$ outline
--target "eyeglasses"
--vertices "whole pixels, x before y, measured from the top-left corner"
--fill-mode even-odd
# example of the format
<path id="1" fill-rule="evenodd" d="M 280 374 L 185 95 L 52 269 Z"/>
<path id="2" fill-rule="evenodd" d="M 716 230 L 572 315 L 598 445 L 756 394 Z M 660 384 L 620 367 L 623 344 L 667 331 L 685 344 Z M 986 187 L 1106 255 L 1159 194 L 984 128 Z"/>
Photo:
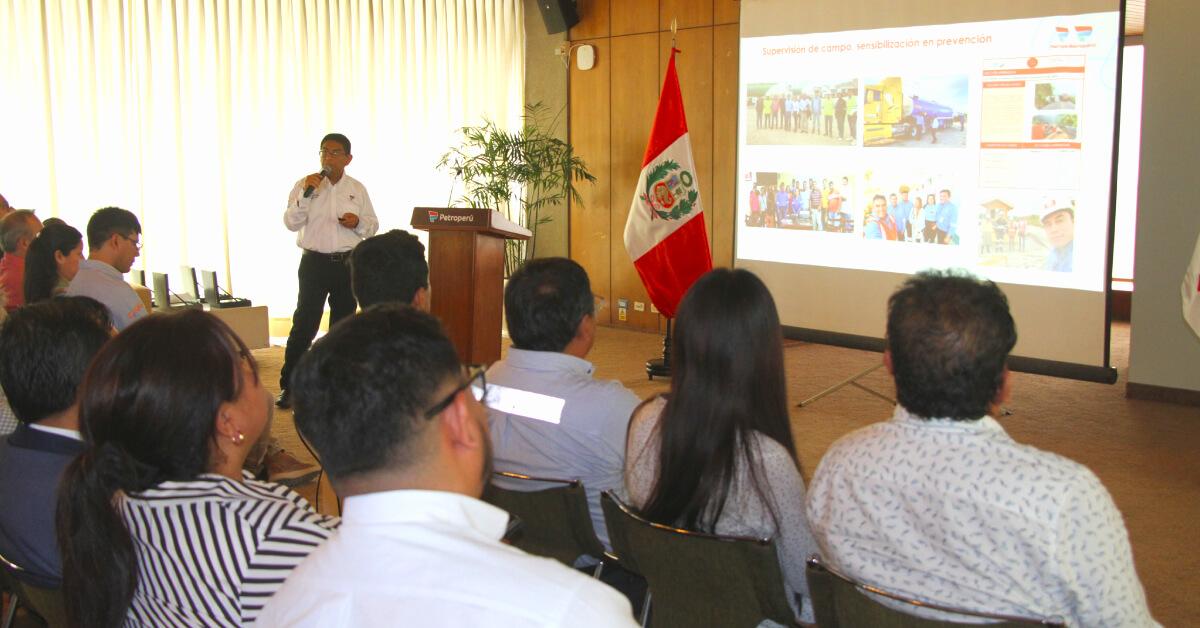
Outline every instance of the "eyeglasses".
<path id="1" fill-rule="evenodd" d="M 122 234 L 117 234 L 122 238 L 130 242 L 134 246 L 136 250 L 140 251 L 142 249 L 142 245 L 140 242 L 140 238 L 138 239 Z"/>
<path id="2" fill-rule="evenodd" d="M 486 368 L 481 365 L 472 365 L 468 367 L 468 376 L 464 382 L 459 385 L 444 398 L 424 413 L 424 417 L 429 420 L 436 416 L 447 408 L 458 394 L 465 389 L 469 389 L 475 400 L 482 402 L 485 398 L 487 386 L 486 381 Z"/>
<path id="3" fill-rule="evenodd" d="M 327 156 L 338 157 L 342 156 L 346 154 L 344 150 L 336 149 L 332 150 L 320 149 L 318 154 L 321 156 Z"/>

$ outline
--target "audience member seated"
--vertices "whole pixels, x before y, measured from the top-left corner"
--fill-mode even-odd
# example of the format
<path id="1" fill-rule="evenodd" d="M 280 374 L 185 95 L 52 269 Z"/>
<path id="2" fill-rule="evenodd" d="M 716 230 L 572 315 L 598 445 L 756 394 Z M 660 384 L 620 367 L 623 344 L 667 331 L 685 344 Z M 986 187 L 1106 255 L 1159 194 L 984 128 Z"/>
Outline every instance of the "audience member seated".
<path id="1" fill-rule="evenodd" d="M 594 366 L 585 360 L 595 340 L 594 298 L 586 271 L 576 262 L 563 258 L 533 259 L 511 276 L 505 291 L 505 315 L 512 344 L 504 359 L 492 365 L 487 375 L 499 403 L 488 411 L 497 469 L 534 476 L 581 480 L 586 490 L 591 517 L 598 538 L 609 547 L 608 534 L 599 500 L 599 492 L 621 488 L 626 434 L 631 414 L 639 399 L 617 381 L 593 379 Z M 527 491 L 528 486 L 498 479 L 499 486 Z"/>
<path id="2" fill-rule="evenodd" d="M 79 430 L 76 393 L 90 360 L 110 337 L 112 327 L 107 310 L 99 303 L 83 296 L 30 305 L 15 312 L 0 330 L 0 382 L 20 424 L 12 435 L 0 440 L 0 518 L 0 552 L 27 571 L 19 576 L 33 585 L 49 588 L 59 588 L 62 573 L 54 526 L 58 483 L 67 464 L 85 448 Z"/>
<path id="3" fill-rule="evenodd" d="M 338 520 L 316 514 L 303 498 L 281 485 L 257 481 L 241 469 L 248 452 L 268 431 L 272 405 L 248 349 L 225 324 L 206 312 L 189 310 L 145 318 L 112 339 L 93 360 L 79 393 L 80 424 L 89 448 L 67 468 L 59 494 L 58 531 L 63 561 L 63 591 L 71 623 L 92 626 L 144 625 L 165 626 L 241 626 L 253 623 L 264 604 L 296 564 L 330 535 Z"/>
<path id="4" fill-rule="evenodd" d="M 15 210 L 8 214 L 0 223 L 0 245 L 6 254 L 0 261 L 0 287 L 6 295 L 5 307 L 9 313 L 25 304 L 24 283 L 25 257 L 30 245 L 41 230 L 43 225 L 31 210 Z"/>
<path id="5" fill-rule="evenodd" d="M 342 527 L 328 542 L 310 555 L 290 576 L 259 618 L 263 626 L 338 626 L 633 626 L 630 605 L 618 592 L 552 560 L 529 555 L 501 541 L 509 524 L 509 514 L 478 499 L 491 472 L 490 445 L 485 409 L 479 402 L 487 388 L 482 370 L 464 371 L 437 320 L 412 307 L 385 303 L 339 323 L 304 356 L 293 375 L 297 429 L 314 445 L 339 495 L 345 497 Z"/>
<path id="6" fill-rule="evenodd" d="M 83 258 L 83 237 L 77 229 L 60 222 L 52 223 L 48 219 L 41 232 L 30 245 L 25 260 L 24 297 L 26 303 L 33 303 L 63 294 L 77 273 Z"/>
<path id="7" fill-rule="evenodd" d="M 364 240 L 355 247 L 351 255 L 351 276 L 353 293 L 360 306 L 364 310 L 377 303 L 396 302 L 411 305 L 428 312 L 429 306 L 428 279 L 429 273 L 424 246 L 417 237 L 403 230 L 394 229 Z"/>
<path id="8" fill-rule="evenodd" d="M 78 270 L 65 293 L 74 296 L 86 296 L 96 299 L 109 308 L 115 326 L 119 332 L 147 314 L 145 306 L 129 284 L 123 280 L 122 275 L 130 270 L 141 249 L 141 227 L 137 217 L 131 212 L 117 207 L 107 207 L 96 211 L 89 220 L 87 227 L 89 258 L 80 262 Z"/>
<path id="9" fill-rule="evenodd" d="M 786 586 L 794 595 L 789 598 L 802 621 L 814 621 L 805 574 L 805 560 L 815 549 L 804 509 L 805 491 L 791 431 L 786 398 L 781 330 L 774 301 L 764 284 L 749 271 L 717 269 L 698 279 L 682 300 L 677 315 L 672 350 L 671 392 L 648 399 L 636 410 L 629 428 L 625 480 L 628 497 L 649 520 L 686 529 L 720 534 L 774 538 Z"/>
<path id="10" fill-rule="evenodd" d="M 899 402 L 890 420 L 860 429 L 836 441 L 818 465 L 809 498 L 809 515 L 824 560 L 852 577 L 906 596 L 956 608 L 1043 618 L 1059 617 L 1072 626 L 1154 626 L 1135 569 L 1124 523 L 1107 490 L 1089 469 L 1064 457 L 1015 442 L 994 417 L 1009 395 L 1010 375 L 1005 363 L 1018 338 L 1005 296 L 994 283 L 950 272 L 928 272 L 912 277 L 888 300 L 886 365 L 894 379 Z M 911 612 L 936 619 L 963 619 L 904 607 Z"/>

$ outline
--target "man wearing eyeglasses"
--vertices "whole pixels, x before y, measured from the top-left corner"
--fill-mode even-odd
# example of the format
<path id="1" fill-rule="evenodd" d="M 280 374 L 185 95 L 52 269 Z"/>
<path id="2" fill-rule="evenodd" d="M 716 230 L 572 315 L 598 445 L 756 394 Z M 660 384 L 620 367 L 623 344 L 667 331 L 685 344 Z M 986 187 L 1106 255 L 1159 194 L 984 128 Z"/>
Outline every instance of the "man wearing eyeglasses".
<path id="1" fill-rule="evenodd" d="M 379 626 L 600 627 L 635 625 L 628 601 L 613 589 L 549 558 L 535 557 L 502 542 L 511 521 L 508 513 L 479 499 L 491 472 L 489 425 L 482 401 L 487 387 L 482 369 L 463 370 L 453 346 L 434 317 L 406 305 L 389 303 L 369 308 L 329 332 L 303 359 L 295 371 L 295 421 L 302 434 L 312 443 L 344 505 L 341 529 L 294 570 L 258 616 L 258 625 L 302 627 Z"/>
<path id="2" fill-rule="evenodd" d="M 315 338 L 327 299 L 330 307 L 329 326 L 354 313 L 357 306 L 353 292 L 348 257 L 359 242 L 374 235 L 378 228 L 378 220 L 366 189 L 362 183 L 346 174 L 345 169 L 352 161 L 351 144 L 347 137 L 339 133 L 330 133 L 322 139 L 319 152 L 321 171 L 308 175 L 297 182 L 290 193 L 284 217 L 285 226 L 296 235 L 296 243 L 303 251 L 298 271 L 298 296 L 280 377 L 281 392 L 275 404 L 281 408 L 291 408 L 290 378 L 292 370 Z"/>
<path id="3" fill-rule="evenodd" d="M 141 226 L 136 215 L 127 210 L 115 207 L 107 207 L 96 211 L 89 220 L 87 227 L 89 254 L 88 259 L 82 261 L 65 294 L 69 296 L 86 296 L 97 300 L 109 309 L 114 326 L 121 331 L 137 320 L 147 315 L 145 305 L 122 276 L 130 270 L 141 249 Z"/>

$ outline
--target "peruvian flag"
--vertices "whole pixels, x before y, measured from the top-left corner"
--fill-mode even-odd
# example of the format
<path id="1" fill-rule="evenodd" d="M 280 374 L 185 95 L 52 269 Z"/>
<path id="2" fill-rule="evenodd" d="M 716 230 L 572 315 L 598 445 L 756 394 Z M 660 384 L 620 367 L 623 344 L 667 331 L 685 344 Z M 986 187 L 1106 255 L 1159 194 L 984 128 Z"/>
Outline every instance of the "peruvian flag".
<path id="1" fill-rule="evenodd" d="M 1183 311 L 1184 319 L 1195 333 L 1200 337 L 1200 237 L 1198 237 L 1191 261 L 1185 273 L 1181 288 Z"/>
<path id="2" fill-rule="evenodd" d="M 624 242 L 652 302 L 663 315 L 672 319 L 683 295 L 695 280 L 712 268 L 711 256 L 679 84 L 673 47 L 659 102 L 654 124 L 644 157 L 642 168 L 624 233 Z"/>

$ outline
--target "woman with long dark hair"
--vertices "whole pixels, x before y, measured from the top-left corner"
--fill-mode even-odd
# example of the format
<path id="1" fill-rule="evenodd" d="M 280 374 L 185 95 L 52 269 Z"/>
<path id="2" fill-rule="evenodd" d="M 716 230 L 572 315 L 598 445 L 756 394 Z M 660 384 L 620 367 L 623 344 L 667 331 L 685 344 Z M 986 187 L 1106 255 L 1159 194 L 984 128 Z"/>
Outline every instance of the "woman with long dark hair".
<path id="1" fill-rule="evenodd" d="M 746 270 L 716 269 L 698 279 L 685 296 L 678 311 L 673 342 L 673 368 L 670 393 L 649 399 L 634 412 L 628 432 L 625 478 L 629 499 L 652 521 L 687 529 L 722 534 L 774 537 L 787 587 L 803 600 L 791 599 L 802 621 L 814 621 L 804 573 L 804 560 L 817 550 L 804 512 L 805 494 L 789 423 L 782 352 L 781 328 L 774 301 L 762 281 Z"/>
<path id="2" fill-rule="evenodd" d="M 71 624 L 82 626 L 159 625 L 239 626 L 253 623 L 260 609 L 298 562 L 332 533 L 338 519 L 315 514 L 302 497 L 280 485 L 255 480 L 241 469 L 250 450 L 269 429 L 271 403 L 247 348 L 224 323 L 203 311 L 189 310 L 143 318 L 115 337 L 94 358 L 79 392 L 81 429 L 89 448 L 67 468 L 59 492 L 58 532 L 63 561 L 63 591 Z"/>
<path id="3" fill-rule="evenodd" d="M 83 238 L 79 231 L 63 222 L 50 223 L 48 220 L 43 229 L 30 245 L 26 254 L 25 264 L 24 287 L 25 300 L 27 304 L 51 298 L 64 292 L 78 270 L 79 264 L 83 259 Z"/>

